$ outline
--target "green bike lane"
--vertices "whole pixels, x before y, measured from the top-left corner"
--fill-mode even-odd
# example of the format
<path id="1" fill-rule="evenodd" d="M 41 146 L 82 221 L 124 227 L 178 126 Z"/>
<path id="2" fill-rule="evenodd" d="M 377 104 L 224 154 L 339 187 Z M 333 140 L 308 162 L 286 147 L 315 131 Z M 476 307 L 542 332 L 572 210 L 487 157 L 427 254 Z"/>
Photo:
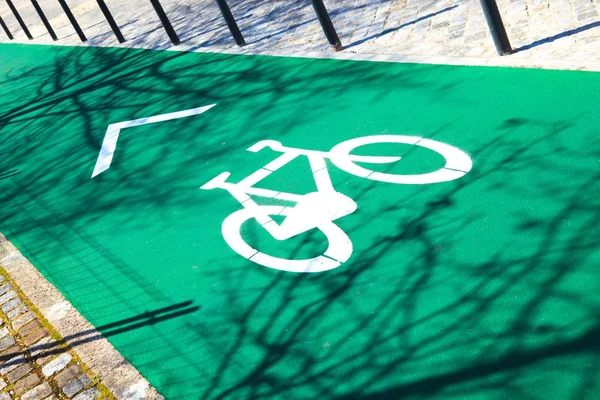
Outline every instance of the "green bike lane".
<path id="1" fill-rule="evenodd" d="M 594 73 L 382 63 L 113 49 L 4 45 L 0 47 L 0 229 L 94 326 L 168 399 L 229 398 L 421 398 L 442 399 L 569 398 L 598 396 L 600 277 L 597 273 L 599 220 L 599 75 Z M 297 273 L 268 268 L 246 259 L 229 247 L 222 234 L 223 220 L 244 207 L 228 191 L 199 189 L 222 172 L 232 172 L 227 182 L 240 182 L 282 154 L 268 148 L 253 153 L 246 149 L 263 140 L 275 140 L 290 148 L 326 151 L 347 140 L 374 135 L 418 136 L 455 147 L 471 157 L 473 167 L 459 179 L 429 184 L 395 184 L 360 178 L 326 161 L 333 187 L 356 203 L 357 211 L 333 221 L 353 244 L 350 257 L 336 268 L 324 272 Z M 239 238 L 258 251 L 278 258 L 300 260 L 325 254 L 330 236 L 315 228 L 285 240 L 276 240 L 252 218 L 239 227 Z M 426 147 L 403 144 L 372 144 L 351 153 L 363 156 L 400 156 L 398 163 L 360 165 L 385 174 L 412 175 L 442 169 L 445 159 Z M 310 162 L 302 155 L 269 175 L 256 186 L 281 192 L 303 194 L 316 191 Z M 110 167 L 91 179 L 109 125 L 216 104 L 212 108 L 193 116 L 121 129 Z M 280 205 L 281 200 L 252 197 L 259 204 Z M 271 216 L 279 224 L 284 216 Z"/>

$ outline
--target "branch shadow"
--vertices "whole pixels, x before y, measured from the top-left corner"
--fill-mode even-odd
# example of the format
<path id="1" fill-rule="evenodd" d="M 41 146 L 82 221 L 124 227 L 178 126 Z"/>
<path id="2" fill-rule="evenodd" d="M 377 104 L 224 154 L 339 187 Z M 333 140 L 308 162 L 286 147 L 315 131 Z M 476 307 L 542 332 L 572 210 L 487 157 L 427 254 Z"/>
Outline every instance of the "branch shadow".
<path id="1" fill-rule="evenodd" d="M 600 221 L 597 162 L 600 148 L 586 121 L 594 115 L 594 101 L 578 106 L 578 114 L 533 118 L 517 107 L 521 101 L 499 91 L 517 72 L 442 66 L 329 61 L 87 48 L 49 48 L 32 46 L 19 48 L 22 60 L 0 52 L 4 68 L 0 104 L 0 170 L 21 172 L 0 181 L 0 228 L 89 321 L 166 396 L 179 399 L 362 398 L 547 398 L 548 391 L 531 392 L 530 387 L 548 378 L 563 383 L 562 371 L 573 371 L 575 383 L 560 393 L 565 398 L 594 394 L 598 386 L 598 322 L 596 262 Z M 271 136 L 291 145 L 298 136 L 311 142 L 305 146 L 325 151 L 339 141 L 333 126 L 348 137 L 389 133 L 378 122 L 396 115 L 394 129 L 408 120 L 425 137 L 441 140 L 451 131 L 475 162 L 473 170 L 456 183 L 390 188 L 379 182 L 356 179 L 331 166 L 333 184 L 360 204 L 361 218 L 335 221 L 356 245 L 350 262 L 326 275 L 288 274 L 254 265 L 230 251 L 219 235 L 220 222 L 240 205 L 223 195 L 197 191 L 199 186 L 222 171 L 224 160 L 245 172 L 264 166 L 264 155 L 254 158 L 244 149 Z M 211 117 L 133 128 L 121 137 L 111 172 L 89 180 L 108 124 L 215 103 Z M 314 230 L 291 244 L 285 255 L 295 259 L 323 249 L 323 235 Z M 71 346 L 98 339 L 93 331 L 64 340 Z M 261 226 L 247 226 L 244 240 L 261 242 Z M 496 125 L 474 114 L 494 105 Z M 553 71 L 518 72 L 537 78 L 558 79 Z M 432 111 L 443 105 L 453 111 L 441 118 Z M 497 97 L 477 98 L 481 86 Z M 406 159 L 419 156 L 412 148 L 401 155 Z M 391 164 L 380 171 L 395 173 Z"/>

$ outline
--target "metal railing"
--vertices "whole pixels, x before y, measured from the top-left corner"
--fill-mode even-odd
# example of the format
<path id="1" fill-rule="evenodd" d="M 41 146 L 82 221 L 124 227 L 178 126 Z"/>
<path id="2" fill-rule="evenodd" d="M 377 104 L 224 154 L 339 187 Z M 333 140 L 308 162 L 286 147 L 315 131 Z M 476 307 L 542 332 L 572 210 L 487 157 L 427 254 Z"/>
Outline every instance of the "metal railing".
<path id="1" fill-rule="evenodd" d="M 480 0 L 498 55 L 507 55 L 513 52 L 495 0 Z M 310 0 L 328 42 L 336 52 L 343 48 L 328 12 L 322 0 Z M 232 12 L 226 0 L 215 0 L 237 46 L 244 46 L 246 43 Z M 159 0 L 149 0 L 153 7 L 165 31 L 174 45 L 180 44 L 180 39 L 172 25 Z M 99 7 L 119 43 L 126 41 L 118 25 L 113 17 L 104 0 L 96 0 Z M 58 0 L 62 9 L 82 42 L 86 42 L 87 38 L 68 6 L 65 0 Z M 57 36 L 37 1 L 38 0 L 30 0 L 52 39 L 57 41 Z M 5 0 L 20 26 L 29 39 L 33 38 L 26 25 L 11 0 Z M 10 40 L 14 39 L 4 20 L 0 16 L 0 24 Z"/>

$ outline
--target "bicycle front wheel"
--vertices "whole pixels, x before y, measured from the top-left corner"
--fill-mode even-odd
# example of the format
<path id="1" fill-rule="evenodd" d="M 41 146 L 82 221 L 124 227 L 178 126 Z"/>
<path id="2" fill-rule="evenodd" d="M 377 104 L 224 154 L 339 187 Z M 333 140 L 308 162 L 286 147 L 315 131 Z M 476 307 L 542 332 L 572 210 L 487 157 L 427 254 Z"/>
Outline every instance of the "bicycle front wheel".
<path id="1" fill-rule="evenodd" d="M 337 167 L 353 175 L 372 180 L 398 184 L 426 184 L 450 181 L 460 178 L 472 169 L 472 160 L 466 153 L 456 147 L 437 141 L 416 136 L 394 135 L 375 135 L 356 138 L 340 143 L 332 148 L 330 152 L 330 159 Z M 443 168 L 436 171 L 422 174 L 392 174 L 374 171 L 357 164 L 357 162 L 368 163 L 386 163 L 386 159 L 396 161 L 400 158 L 386 157 L 372 157 L 349 154 L 361 146 L 381 143 L 392 143 L 405 144 L 422 147 L 438 153 L 445 158 L 446 162 Z"/>

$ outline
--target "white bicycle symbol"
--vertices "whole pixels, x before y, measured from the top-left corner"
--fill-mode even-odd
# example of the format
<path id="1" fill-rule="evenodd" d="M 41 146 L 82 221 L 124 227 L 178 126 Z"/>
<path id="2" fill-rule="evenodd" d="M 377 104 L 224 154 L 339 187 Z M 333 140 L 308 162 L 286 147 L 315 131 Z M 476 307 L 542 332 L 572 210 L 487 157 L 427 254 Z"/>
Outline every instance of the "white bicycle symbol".
<path id="1" fill-rule="evenodd" d="M 472 161 L 466 153 L 455 147 L 436 141 L 415 136 L 393 135 L 376 135 L 352 139 L 335 145 L 329 152 L 286 147 L 274 140 L 262 140 L 247 149 L 253 153 L 268 147 L 283 154 L 238 183 L 226 182 L 231 173 L 224 172 L 203 185 L 201 189 L 209 190 L 219 188 L 228 191 L 244 208 L 229 215 L 222 223 L 222 234 L 226 242 L 236 253 L 253 262 L 266 267 L 291 272 L 320 272 L 334 269 L 349 259 L 353 250 L 352 242 L 345 232 L 332 222 L 357 210 L 355 201 L 334 189 L 325 161 L 326 157 L 340 169 L 358 177 L 395 184 L 426 184 L 450 181 L 463 177 L 472 167 Z M 285 240 L 315 228 L 321 230 L 328 239 L 328 247 L 324 254 L 310 259 L 294 260 L 274 257 L 254 249 L 243 240 L 241 232 L 242 224 L 253 217 L 271 236 L 278 240 Z M 384 164 L 399 161 L 401 157 L 355 155 L 350 153 L 358 147 L 378 143 L 397 143 L 418 146 L 435 151 L 446 159 L 445 166 L 434 172 L 410 175 L 389 174 L 370 170 L 356 163 Z M 256 184 L 300 155 L 308 157 L 318 191 L 303 195 L 254 187 Z M 294 207 L 265 205 L 258 205 L 250 195 L 296 203 Z M 280 225 L 272 219 L 271 215 L 280 215 L 286 217 Z"/>

